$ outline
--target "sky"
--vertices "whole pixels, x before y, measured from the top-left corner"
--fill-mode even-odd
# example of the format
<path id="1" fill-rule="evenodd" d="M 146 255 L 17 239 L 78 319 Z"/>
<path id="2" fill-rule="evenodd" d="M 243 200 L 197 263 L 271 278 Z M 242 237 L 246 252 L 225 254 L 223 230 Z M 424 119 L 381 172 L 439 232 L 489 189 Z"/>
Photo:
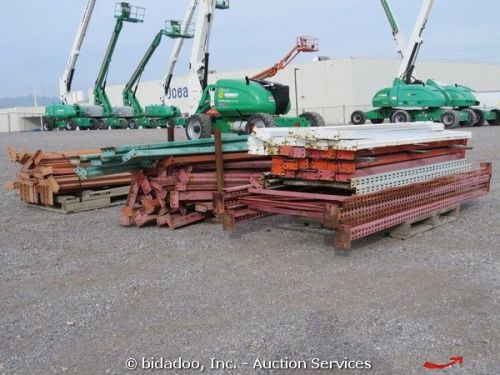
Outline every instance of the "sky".
<path id="1" fill-rule="evenodd" d="M 231 9 L 217 11 L 212 33 L 210 53 L 210 69 L 219 71 L 271 66 L 292 47 L 297 35 L 312 35 L 319 38 L 320 54 L 335 58 L 357 57 L 364 58 L 396 58 L 393 38 L 379 0 L 231 0 Z M 58 78 L 63 73 L 74 37 L 87 0 L 2 0 L 2 21 L 0 25 L 0 98 L 30 95 L 34 88 L 40 96 L 58 96 Z M 436 0 L 424 36 L 424 43 L 419 58 L 426 59 L 479 61 L 500 63 L 500 0 L 459 1 L 455 0 Z M 127 81 L 155 35 L 168 19 L 183 19 L 188 0 L 130 0 L 131 4 L 147 8 L 144 24 L 125 24 L 113 58 L 107 84 L 119 84 Z M 79 59 L 73 84 L 73 90 L 87 90 L 93 85 L 114 25 L 114 0 L 98 0 Z M 390 0 L 404 35 L 409 37 L 421 5 L 421 0 Z M 173 44 L 172 39 L 164 39 L 143 75 L 143 80 L 162 79 Z M 181 75 L 187 73 L 191 42 L 187 40 L 174 74 Z M 310 54 L 301 54 L 296 61 L 311 60 Z"/>

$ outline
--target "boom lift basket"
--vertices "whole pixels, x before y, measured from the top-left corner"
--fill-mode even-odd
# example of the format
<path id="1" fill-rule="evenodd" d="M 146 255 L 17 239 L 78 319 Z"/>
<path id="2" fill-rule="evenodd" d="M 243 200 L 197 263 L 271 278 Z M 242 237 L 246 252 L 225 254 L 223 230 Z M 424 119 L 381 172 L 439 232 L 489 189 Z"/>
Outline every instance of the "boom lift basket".
<path id="1" fill-rule="evenodd" d="M 172 38 L 184 38 L 189 39 L 194 37 L 194 28 L 193 24 L 186 25 L 182 22 L 177 20 L 167 20 L 165 23 L 165 27 L 166 35 Z"/>
<path id="2" fill-rule="evenodd" d="M 301 52 L 314 52 L 318 51 L 319 46 L 318 39 L 317 37 L 305 36 L 298 36 L 297 39 L 297 50 Z"/>
<path id="3" fill-rule="evenodd" d="M 122 2 L 120 3 L 116 3 L 115 8 L 114 17 L 118 19 L 122 19 L 123 21 L 137 23 L 141 23 L 144 21 L 145 13 L 145 7 L 140 7 L 132 6 L 126 2 Z"/>
<path id="4" fill-rule="evenodd" d="M 229 9 L 230 7 L 230 1 L 228 0 L 216 0 L 216 6 L 215 4 L 216 9 Z"/>

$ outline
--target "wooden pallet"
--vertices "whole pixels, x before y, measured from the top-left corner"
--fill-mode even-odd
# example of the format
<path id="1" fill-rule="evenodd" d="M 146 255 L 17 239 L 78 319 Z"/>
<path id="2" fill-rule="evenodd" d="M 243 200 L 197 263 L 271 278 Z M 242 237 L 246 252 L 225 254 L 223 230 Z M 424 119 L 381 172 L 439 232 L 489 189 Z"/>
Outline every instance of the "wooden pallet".
<path id="1" fill-rule="evenodd" d="M 26 204 L 29 206 L 66 214 L 87 211 L 120 205 L 124 203 L 129 192 L 129 186 L 119 187 L 101 190 L 87 190 L 82 192 L 81 196 L 75 195 L 57 195 L 53 206 L 49 206 L 33 204 Z"/>
<path id="2" fill-rule="evenodd" d="M 448 223 L 454 221 L 457 217 L 460 211 L 460 205 L 455 205 L 449 207 L 418 218 L 412 219 L 390 230 L 389 235 L 393 238 L 405 240 L 410 238 L 418 234 Z"/>

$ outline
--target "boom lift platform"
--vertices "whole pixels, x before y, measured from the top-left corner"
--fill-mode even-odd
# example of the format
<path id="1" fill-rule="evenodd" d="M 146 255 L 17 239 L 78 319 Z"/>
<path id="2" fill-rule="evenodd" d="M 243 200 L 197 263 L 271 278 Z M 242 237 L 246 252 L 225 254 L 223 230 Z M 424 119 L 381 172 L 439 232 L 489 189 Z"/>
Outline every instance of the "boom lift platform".
<path id="1" fill-rule="evenodd" d="M 296 40 L 296 45 L 277 63 L 273 66 L 251 77 L 251 79 L 258 80 L 263 80 L 275 76 L 279 71 L 284 69 L 299 53 L 304 52 L 318 52 L 318 38 L 314 37 L 306 36 L 299 36 Z"/>

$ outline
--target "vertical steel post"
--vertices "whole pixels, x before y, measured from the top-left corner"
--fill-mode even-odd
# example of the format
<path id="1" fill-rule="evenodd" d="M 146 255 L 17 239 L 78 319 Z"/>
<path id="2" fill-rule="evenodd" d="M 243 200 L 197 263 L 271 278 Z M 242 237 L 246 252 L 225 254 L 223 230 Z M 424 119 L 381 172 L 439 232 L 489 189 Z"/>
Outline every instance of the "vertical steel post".
<path id="1" fill-rule="evenodd" d="M 12 129 L 11 131 L 11 114 L 9 111 L 7 114 L 8 131 L 8 133 L 11 133 Z"/>
<path id="2" fill-rule="evenodd" d="M 167 124 L 167 141 L 169 142 L 173 142 L 175 139 L 174 131 L 175 127 L 173 125 L 169 124 Z"/>
<path id="3" fill-rule="evenodd" d="M 224 188 L 224 177 L 222 143 L 222 137 L 220 129 L 216 128 L 214 132 L 215 154 L 216 167 L 217 191 L 220 194 Z"/>
<path id="4" fill-rule="evenodd" d="M 298 95 L 297 78 L 297 71 L 301 69 L 297 68 L 294 68 L 294 80 L 295 98 L 296 112 L 296 116 L 299 116 L 298 99 Z"/>

